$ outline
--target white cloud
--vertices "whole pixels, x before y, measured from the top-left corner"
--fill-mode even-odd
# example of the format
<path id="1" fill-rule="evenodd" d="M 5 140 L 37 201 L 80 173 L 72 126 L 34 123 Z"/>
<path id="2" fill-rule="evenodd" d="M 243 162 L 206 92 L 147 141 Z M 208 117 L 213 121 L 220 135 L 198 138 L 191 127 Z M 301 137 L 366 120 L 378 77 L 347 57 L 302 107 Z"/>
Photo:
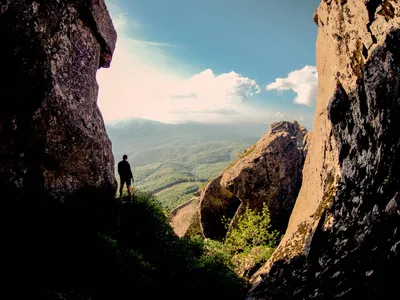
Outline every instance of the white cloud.
<path id="1" fill-rule="evenodd" d="M 278 78 L 272 83 L 267 85 L 266 88 L 267 91 L 273 90 L 284 91 L 293 90 L 297 95 L 293 101 L 298 104 L 308 105 L 312 105 L 315 101 L 317 91 L 318 83 L 318 77 L 317 70 L 315 66 L 306 66 L 300 70 L 296 70 L 292 72 L 285 78 Z"/>
<path id="2" fill-rule="evenodd" d="M 278 118 L 278 119 L 282 119 L 280 120 L 284 119 L 284 114 L 280 112 L 277 112 L 276 115 Z"/>
<path id="3" fill-rule="evenodd" d="M 210 110 L 214 111 L 223 111 L 232 110 L 235 106 L 248 100 L 249 97 L 260 92 L 260 88 L 255 81 L 234 72 L 227 73 L 216 75 L 211 69 L 207 69 L 193 76 L 187 80 L 183 80 L 171 88 L 168 95 L 171 101 L 171 106 L 173 102 L 177 103 L 186 109 L 193 111 L 201 111 L 206 112 Z"/>
<path id="4" fill-rule="evenodd" d="M 192 76 L 188 71 L 189 68 L 173 58 L 169 51 L 176 46 L 160 41 L 150 41 L 143 38 L 140 34 L 142 26 L 139 22 L 131 21 L 127 14 L 121 11 L 115 6 L 111 6 L 110 9 L 118 35 L 117 45 L 110 68 L 98 70 L 97 78 L 100 86 L 98 104 L 106 121 L 118 120 L 130 117 L 139 117 L 168 122 L 179 122 L 190 121 L 209 122 L 238 121 L 246 119 L 253 121 L 254 117 L 251 113 L 259 114 L 261 119 L 260 111 L 251 111 L 243 104 L 254 94 L 260 93 L 261 89 L 256 81 L 241 75 L 233 71 L 228 73 L 220 74 L 215 74 L 210 68 Z M 268 113 L 264 111 L 264 119 Z"/>

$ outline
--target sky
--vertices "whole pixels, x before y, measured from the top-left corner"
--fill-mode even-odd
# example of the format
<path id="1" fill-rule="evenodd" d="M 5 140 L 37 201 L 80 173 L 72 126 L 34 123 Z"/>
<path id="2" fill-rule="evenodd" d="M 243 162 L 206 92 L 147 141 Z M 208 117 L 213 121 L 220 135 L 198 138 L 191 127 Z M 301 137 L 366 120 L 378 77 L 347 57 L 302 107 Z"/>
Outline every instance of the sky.
<path id="1" fill-rule="evenodd" d="M 168 0 L 105 0 L 119 37 L 110 68 L 98 70 L 99 95 L 98 104 L 106 123 L 136 117 L 171 123 L 200 122 L 207 123 L 259 123 L 266 124 L 281 120 L 298 121 L 310 130 L 312 126 L 318 77 L 315 65 L 315 46 L 318 29 L 311 18 L 320 0 Z"/>

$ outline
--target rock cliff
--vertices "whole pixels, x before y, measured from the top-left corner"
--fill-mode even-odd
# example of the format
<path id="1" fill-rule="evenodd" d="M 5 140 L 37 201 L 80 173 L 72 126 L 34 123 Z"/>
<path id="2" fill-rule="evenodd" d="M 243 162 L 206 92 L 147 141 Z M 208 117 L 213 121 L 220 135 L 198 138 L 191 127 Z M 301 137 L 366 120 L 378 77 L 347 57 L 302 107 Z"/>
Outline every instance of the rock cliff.
<path id="1" fill-rule="evenodd" d="M 268 206 L 270 214 L 272 227 L 280 232 L 284 232 L 301 185 L 302 175 L 302 170 L 307 149 L 307 130 L 296 122 L 292 123 L 284 121 L 272 124 L 270 130 L 263 136 L 259 142 L 231 167 L 224 172 L 221 181 L 221 185 L 232 192 L 242 203 L 237 211 L 231 225 L 235 224 L 235 219 L 243 214 L 246 206 L 257 211 L 261 211 L 264 203 Z"/>
<path id="2" fill-rule="evenodd" d="M 170 223 L 176 234 L 180 237 L 182 237 L 188 234 L 196 228 L 198 229 L 193 234 L 201 234 L 200 229 L 199 222 L 198 217 L 199 219 L 199 208 L 198 210 L 199 202 L 199 197 L 193 197 L 192 199 L 174 209 L 170 215 L 171 221 Z"/>
<path id="3" fill-rule="evenodd" d="M 356 0 L 340 1 L 323 0 L 313 17 L 319 28 L 317 47 L 317 64 L 319 79 L 316 114 L 311 142 L 303 172 L 303 184 L 291 216 L 285 236 L 271 259 L 253 278 L 254 284 L 247 299 L 368 299 L 389 298 L 398 292 L 393 275 L 399 265 L 400 239 L 399 183 L 400 97 L 400 3 L 396 1 L 360 1 Z"/>
<path id="4" fill-rule="evenodd" d="M 97 106 L 98 86 L 96 82 L 96 72 L 99 67 L 109 67 L 116 40 L 116 33 L 103 0 L 37 1 L 15 0 L 0 0 L 0 34 L 4 42 L 0 48 L 3 78 L 0 87 L 1 108 L 0 113 L 0 187 L 3 197 L 9 196 L 15 198 L 56 199 L 61 202 L 82 191 L 89 188 L 97 189 L 101 195 L 112 196 L 116 188 L 114 173 L 114 161 L 111 149 L 111 143 L 107 136 L 100 111 Z"/>
<path id="5" fill-rule="evenodd" d="M 301 175 L 307 144 L 307 138 L 308 134 L 305 128 L 296 123 L 280 122 L 272 124 L 271 128 L 260 140 L 257 144 L 247 150 L 219 176 L 209 182 L 201 192 L 200 199 L 186 204 L 178 208 L 172 217 L 172 225 L 175 229 L 180 220 L 186 220 L 185 228 L 191 228 L 191 233 L 196 227 L 195 233 L 200 233 L 208 238 L 220 240 L 225 237 L 227 230 L 222 222 L 223 218 L 233 219 L 230 227 L 235 226 L 235 221 L 244 211 L 246 206 L 260 212 L 265 202 L 269 208 L 271 217 L 271 223 L 274 228 L 283 232 L 286 228 L 289 217 L 301 185 Z M 188 208 L 193 208 L 194 203 L 198 203 L 197 211 L 190 209 L 192 218 L 187 216 Z"/>

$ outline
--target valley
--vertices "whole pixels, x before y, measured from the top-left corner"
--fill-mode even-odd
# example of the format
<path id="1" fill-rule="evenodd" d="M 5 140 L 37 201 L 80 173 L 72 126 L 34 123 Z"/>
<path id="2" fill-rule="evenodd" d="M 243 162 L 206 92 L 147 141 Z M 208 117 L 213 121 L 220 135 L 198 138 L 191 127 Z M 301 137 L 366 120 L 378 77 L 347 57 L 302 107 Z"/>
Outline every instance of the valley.
<path id="1" fill-rule="evenodd" d="M 132 118 L 132 119 L 113 124 L 106 125 L 111 140 L 116 165 L 121 158 L 123 154 L 127 154 L 134 176 L 135 181 L 134 185 L 136 189 L 153 192 L 161 202 L 165 210 L 169 212 L 179 205 L 190 199 L 197 190 L 222 171 L 235 159 L 243 153 L 250 146 L 256 143 L 267 130 L 269 126 L 261 124 L 200 124 L 196 123 L 172 125 L 149 120 Z"/>

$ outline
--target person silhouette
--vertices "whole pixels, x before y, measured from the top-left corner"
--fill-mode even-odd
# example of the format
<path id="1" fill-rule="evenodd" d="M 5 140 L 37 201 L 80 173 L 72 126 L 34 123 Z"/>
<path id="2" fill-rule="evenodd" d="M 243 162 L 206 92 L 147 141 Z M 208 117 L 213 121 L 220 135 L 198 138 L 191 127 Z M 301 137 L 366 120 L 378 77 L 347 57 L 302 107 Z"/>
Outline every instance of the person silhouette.
<path id="1" fill-rule="evenodd" d="M 129 198 L 129 200 L 132 200 L 132 195 L 131 186 L 132 182 L 134 182 L 133 176 L 129 162 L 127 161 L 128 157 L 127 155 L 123 155 L 123 160 L 118 163 L 118 173 L 120 177 L 120 199 L 122 199 L 122 195 L 125 184 L 126 184 L 128 192 Z"/>

